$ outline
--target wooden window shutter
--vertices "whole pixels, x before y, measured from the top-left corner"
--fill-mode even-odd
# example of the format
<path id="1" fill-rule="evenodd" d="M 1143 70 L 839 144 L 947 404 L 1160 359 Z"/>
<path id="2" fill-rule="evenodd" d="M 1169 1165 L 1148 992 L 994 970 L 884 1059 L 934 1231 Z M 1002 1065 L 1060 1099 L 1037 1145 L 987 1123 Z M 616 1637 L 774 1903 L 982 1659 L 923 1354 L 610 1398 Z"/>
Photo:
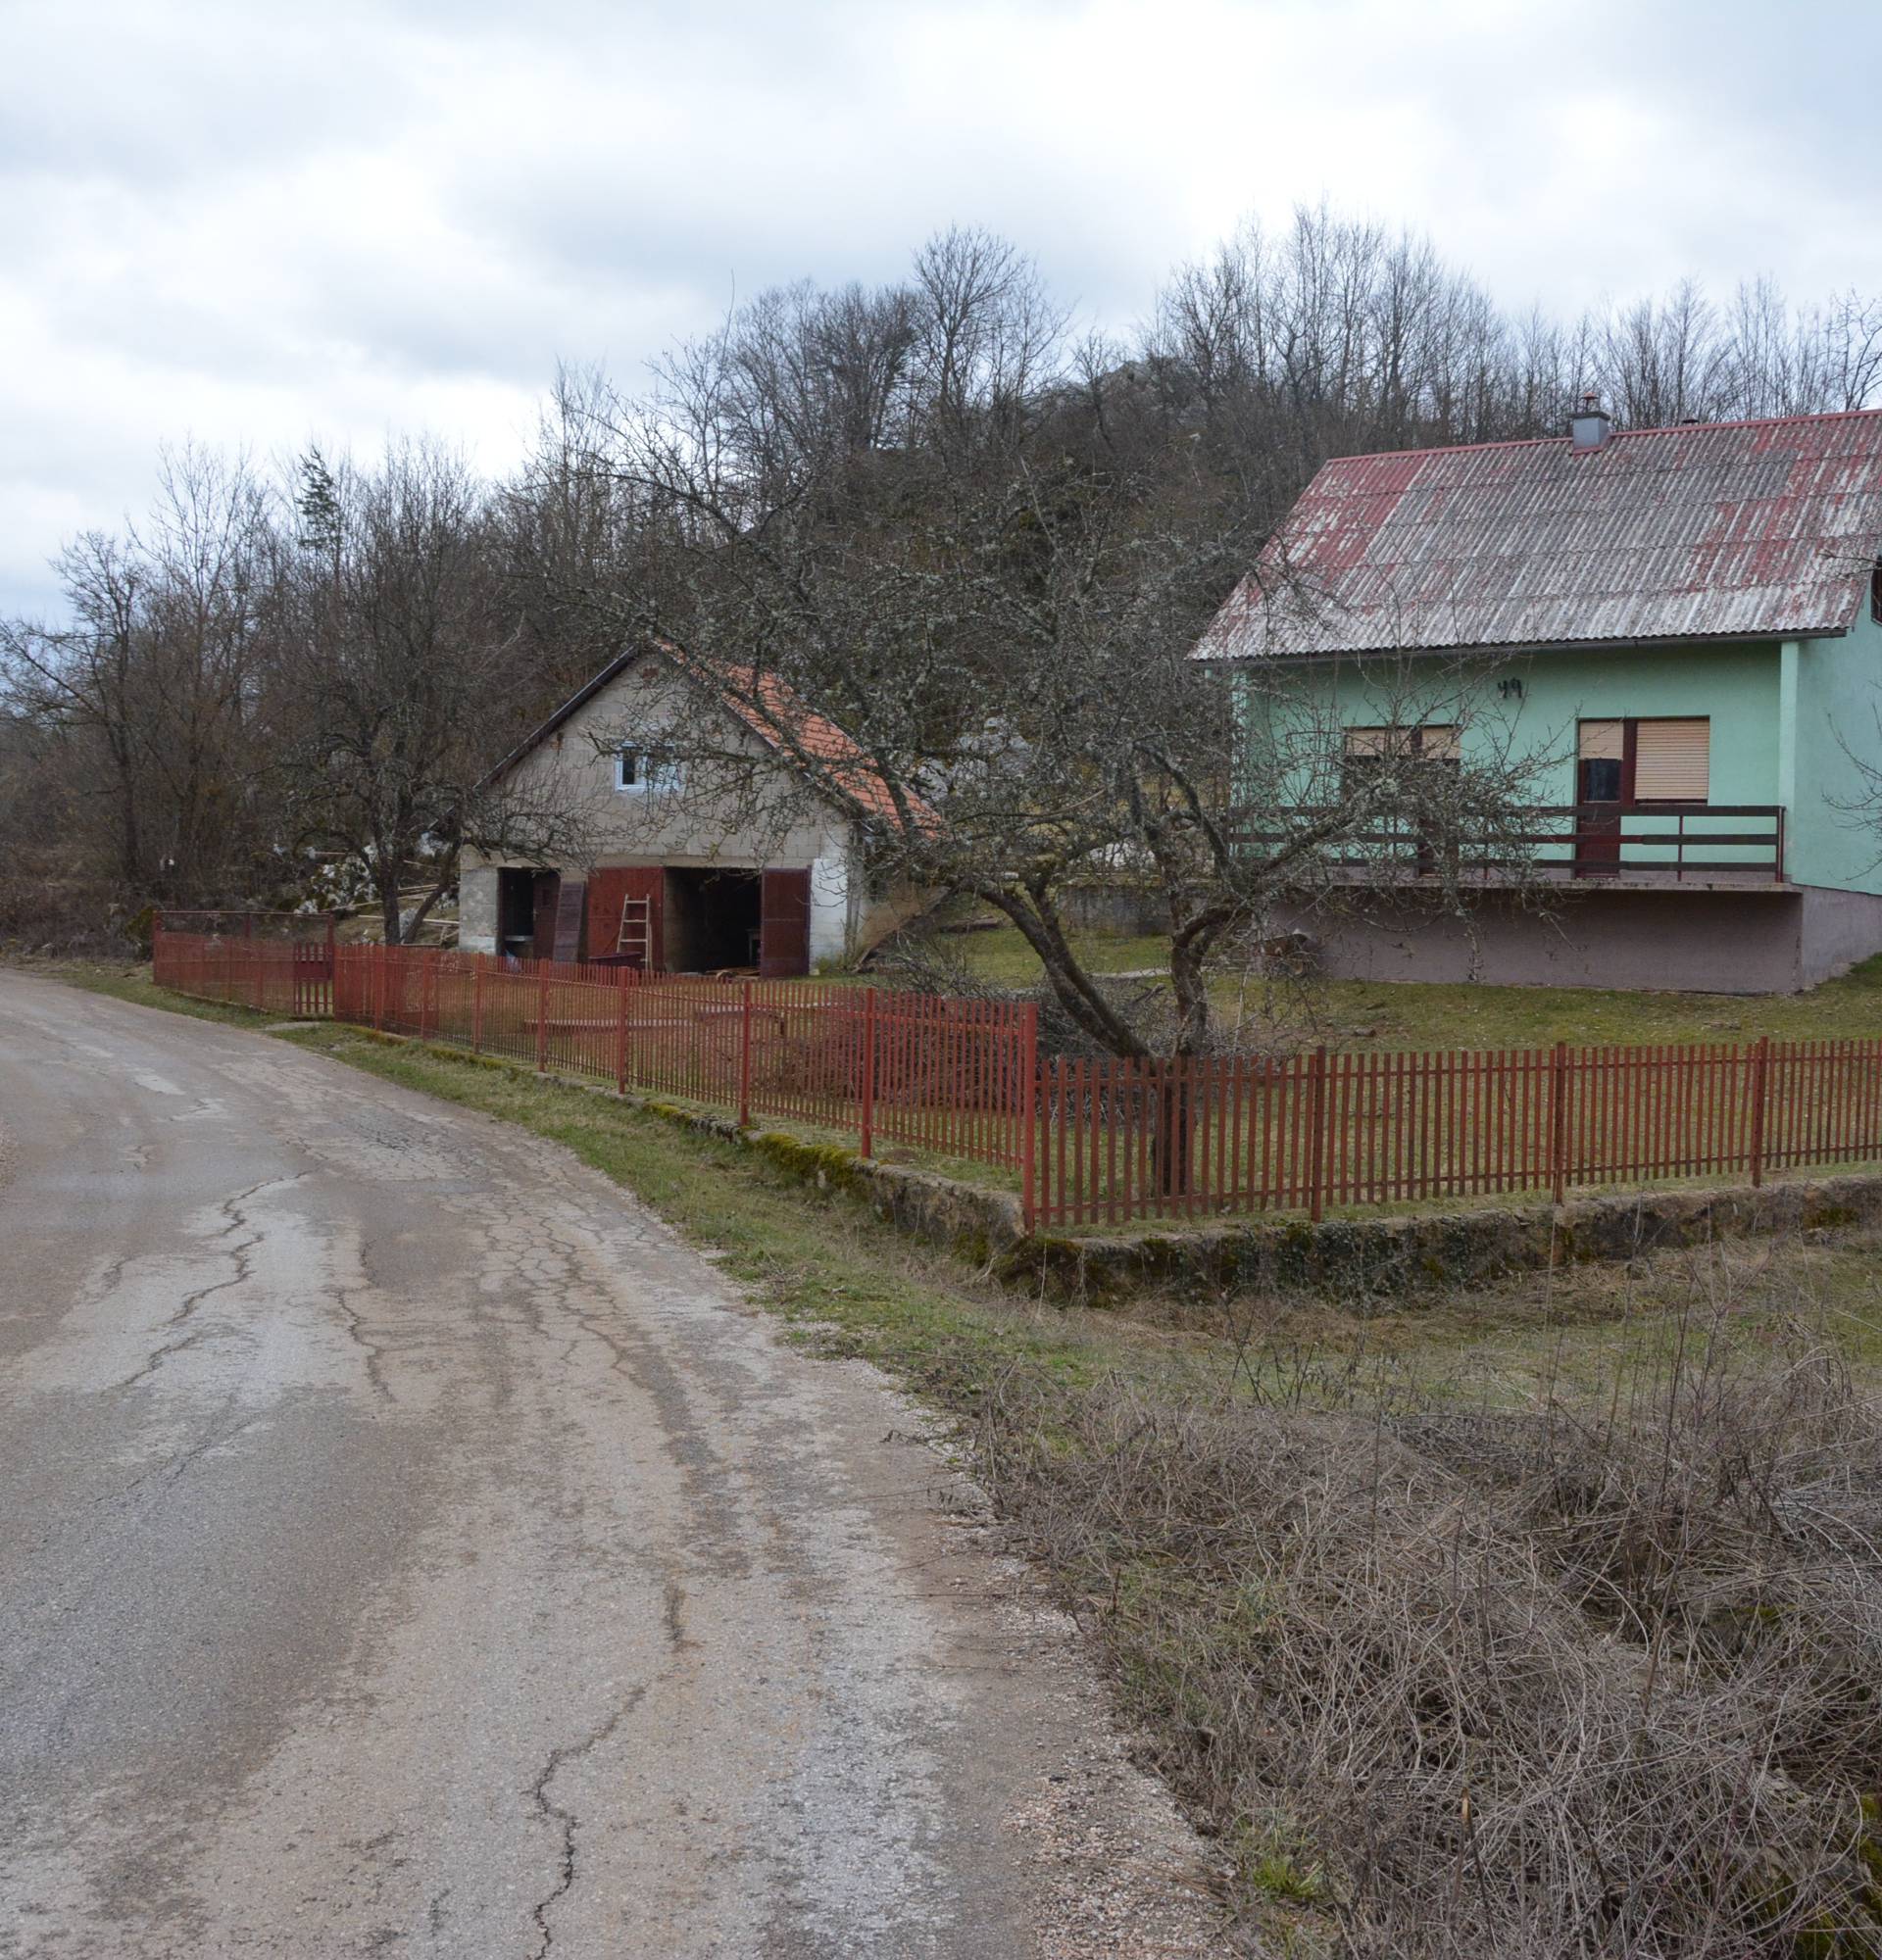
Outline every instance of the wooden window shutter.
<path id="1" fill-rule="evenodd" d="M 1584 720 L 1579 723 L 1578 740 L 1579 759 L 1583 760 L 1621 760 L 1624 756 L 1625 724 L 1620 720 Z"/>
<path id="2" fill-rule="evenodd" d="M 1344 733 L 1345 754 L 1351 758 L 1374 758 L 1389 754 L 1392 730 L 1382 727 L 1347 727 Z"/>
<path id="3" fill-rule="evenodd" d="M 1416 732 L 1416 753 L 1422 760 L 1456 761 L 1461 760 L 1460 728 L 1455 724 L 1423 724 Z"/>
<path id="4" fill-rule="evenodd" d="M 1694 718 L 1641 720 L 1637 725 L 1635 801 L 1707 802 L 1709 790 L 1709 718 Z"/>

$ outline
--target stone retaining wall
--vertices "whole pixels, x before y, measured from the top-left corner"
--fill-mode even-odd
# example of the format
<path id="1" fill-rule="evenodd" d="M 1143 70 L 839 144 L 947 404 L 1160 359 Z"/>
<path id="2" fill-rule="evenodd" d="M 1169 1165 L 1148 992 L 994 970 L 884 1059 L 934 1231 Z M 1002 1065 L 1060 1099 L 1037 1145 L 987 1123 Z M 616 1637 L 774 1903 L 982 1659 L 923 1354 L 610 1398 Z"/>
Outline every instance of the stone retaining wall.
<path id="1" fill-rule="evenodd" d="M 1564 1204 L 1356 1220 L 1262 1222 L 1175 1233 L 1100 1238 L 1042 1235 L 1019 1242 L 999 1263 L 1003 1275 L 1096 1303 L 1153 1286 L 1205 1286 L 1214 1291 L 1269 1287 L 1306 1288 L 1347 1299 L 1475 1284 L 1568 1263 L 1626 1260 L 1653 1251 L 1705 1245 L 1720 1239 L 1859 1225 L 1882 1220 L 1882 1176 L 1845 1176 L 1720 1190 L 1652 1192 L 1579 1198 Z"/>

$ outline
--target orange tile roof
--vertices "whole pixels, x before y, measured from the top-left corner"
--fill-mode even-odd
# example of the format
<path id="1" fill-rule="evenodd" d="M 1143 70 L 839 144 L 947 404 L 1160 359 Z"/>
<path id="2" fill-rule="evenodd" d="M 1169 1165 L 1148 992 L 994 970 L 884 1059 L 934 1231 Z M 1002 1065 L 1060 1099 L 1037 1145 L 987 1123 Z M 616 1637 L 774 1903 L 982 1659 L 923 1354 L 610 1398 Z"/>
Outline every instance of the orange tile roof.
<path id="1" fill-rule="evenodd" d="M 788 745 L 825 770 L 831 782 L 871 816 L 899 829 L 902 820 L 895 795 L 860 745 L 831 719 L 803 706 L 785 681 L 745 664 L 718 667 L 693 660 L 667 642 L 656 642 L 657 647 L 688 677 L 711 689 L 722 705 L 770 747 L 782 754 Z M 910 790 L 903 793 L 912 817 L 921 829 L 938 822 L 931 806 Z"/>

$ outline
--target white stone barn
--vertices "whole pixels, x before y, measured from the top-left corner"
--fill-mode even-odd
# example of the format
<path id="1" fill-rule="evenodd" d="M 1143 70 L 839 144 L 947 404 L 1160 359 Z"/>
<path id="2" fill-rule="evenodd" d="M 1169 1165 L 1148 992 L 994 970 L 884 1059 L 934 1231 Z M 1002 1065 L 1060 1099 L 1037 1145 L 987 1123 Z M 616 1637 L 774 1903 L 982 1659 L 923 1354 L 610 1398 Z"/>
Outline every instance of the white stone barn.
<path id="1" fill-rule="evenodd" d="M 849 813 L 805 792 L 764 733 L 659 645 L 646 645 L 612 662 L 499 764 L 490 781 L 530 803 L 578 815 L 585 862 L 505 861 L 466 852 L 460 870 L 460 945 L 467 950 L 563 960 L 601 959 L 676 973 L 749 970 L 768 978 L 805 974 L 820 963 L 851 961 L 920 907 L 908 887 L 881 888 L 867 872 L 861 839 Z M 716 796 L 708 762 L 679 764 L 663 755 L 657 731 L 697 727 L 700 715 L 716 717 L 707 747 L 748 757 L 735 788 Z M 832 725 L 805 712 L 804 722 L 825 754 L 849 741 Z M 775 772 L 775 794 L 768 794 L 767 765 Z"/>

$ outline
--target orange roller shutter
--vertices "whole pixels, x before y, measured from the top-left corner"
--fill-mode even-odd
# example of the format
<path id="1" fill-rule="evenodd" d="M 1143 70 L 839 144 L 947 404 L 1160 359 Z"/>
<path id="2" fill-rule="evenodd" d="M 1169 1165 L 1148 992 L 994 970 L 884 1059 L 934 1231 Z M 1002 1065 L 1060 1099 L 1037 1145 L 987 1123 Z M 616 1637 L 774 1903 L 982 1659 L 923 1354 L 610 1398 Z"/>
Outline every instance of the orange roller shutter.
<path id="1" fill-rule="evenodd" d="M 1635 801 L 1706 802 L 1709 793 L 1709 719 L 1703 717 L 1642 720 L 1637 725 L 1635 775 Z"/>

